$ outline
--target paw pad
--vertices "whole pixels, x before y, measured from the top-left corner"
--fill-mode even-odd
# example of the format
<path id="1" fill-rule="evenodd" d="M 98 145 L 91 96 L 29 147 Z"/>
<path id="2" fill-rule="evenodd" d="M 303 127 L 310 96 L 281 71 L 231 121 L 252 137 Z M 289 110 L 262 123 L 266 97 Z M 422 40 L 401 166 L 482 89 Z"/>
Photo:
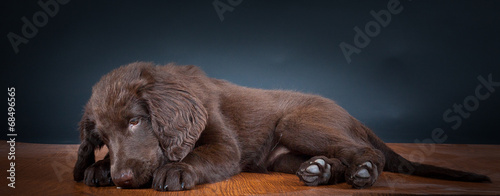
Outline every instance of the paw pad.
<path id="1" fill-rule="evenodd" d="M 319 167 L 316 165 L 312 165 L 308 167 L 307 167 L 306 171 L 313 174 L 317 174 L 320 173 Z"/>
<path id="2" fill-rule="evenodd" d="M 364 178 L 369 178 L 370 176 L 369 172 L 367 171 L 369 170 L 362 168 L 364 169 L 359 170 L 356 174 L 357 177 Z"/>
<path id="3" fill-rule="evenodd" d="M 373 169 L 373 166 L 371 162 L 366 162 L 359 166 L 360 167 L 365 166 L 371 169 Z"/>
<path id="4" fill-rule="evenodd" d="M 370 174 L 368 170 L 366 169 L 367 168 L 371 169 L 373 169 L 373 166 L 371 162 L 364 162 L 364 163 L 358 166 L 358 167 L 362 168 L 363 169 L 357 170 L 359 171 L 355 173 L 356 177 L 363 178 L 369 178 L 370 176 Z M 363 168 L 362 167 L 367 167 L 365 168 Z"/>
<path id="5" fill-rule="evenodd" d="M 326 163 L 325 162 L 323 159 L 318 159 L 313 162 L 315 162 L 321 165 L 321 166 L 325 166 Z"/>
<path id="6" fill-rule="evenodd" d="M 329 180 L 331 176 L 331 165 L 326 163 L 327 162 L 323 159 L 319 158 L 313 158 L 314 161 L 309 161 L 302 164 L 297 173 L 299 177 L 306 185 L 311 186 L 316 186 L 322 184 L 326 184 Z"/>
<path id="7" fill-rule="evenodd" d="M 357 165 L 356 164 L 349 174 L 351 175 L 346 174 L 348 184 L 352 185 L 354 189 L 355 188 L 366 188 L 372 186 L 378 177 L 378 175 L 377 166 L 375 165 L 370 161 L 366 161 L 361 164 Z"/>

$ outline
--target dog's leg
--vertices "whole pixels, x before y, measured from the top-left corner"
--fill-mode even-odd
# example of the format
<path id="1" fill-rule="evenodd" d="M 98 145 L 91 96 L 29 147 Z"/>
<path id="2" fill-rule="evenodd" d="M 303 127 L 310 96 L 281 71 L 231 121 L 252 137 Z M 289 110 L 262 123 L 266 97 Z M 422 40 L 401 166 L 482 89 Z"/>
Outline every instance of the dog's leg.
<path id="1" fill-rule="evenodd" d="M 276 153 L 283 152 L 279 154 L 270 157 L 268 170 L 278 172 L 294 174 L 297 174 L 304 183 L 309 186 L 315 186 L 325 184 L 336 184 L 341 182 L 345 182 L 344 174 L 345 174 L 346 167 L 339 159 L 333 158 L 328 158 L 324 156 L 317 156 L 313 157 L 306 155 L 291 152 L 283 146 L 278 146 Z"/>
<path id="2" fill-rule="evenodd" d="M 280 172 L 284 173 L 295 174 L 298 170 L 302 163 L 303 163 L 309 159 L 310 159 L 310 156 L 302 155 L 290 152 L 288 152 L 277 156 L 274 160 L 269 160 L 272 162 L 268 163 L 269 167 L 267 169 L 270 171 Z"/>
<path id="3" fill-rule="evenodd" d="M 385 159 L 383 153 L 379 150 L 369 147 L 358 147 L 349 152 L 349 150 L 345 151 L 340 150 L 339 157 L 345 157 L 345 159 L 350 160 L 349 165 L 346 171 L 345 176 L 346 180 L 348 184 L 352 185 L 353 188 L 364 188 L 371 187 L 376 181 L 383 170 L 385 163 Z"/>
<path id="4" fill-rule="evenodd" d="M 85 170 L 85 174 L 84 183 L 89 186 L 94 186 L 98 187 L 101 186 L 110 186 L 114 185 L 114 184 L 111 177 L 110 168 L 110 159 L 109 154 L 107 154 L 104 159 L 96 162 L 89 167 Z"/>
<path id="5" fill-rule="evenodd" d="M 238 158 L 239 154 L 236 152 L 228 148 L 227 144 L 220 143 L 216 144 L 212 143 L 194 149 L 194 151 L 190 153 L 180 162 L 168 163 L 158 168 L 154 173 L 152 186 L 155 190 L 162 191 L 175 191 L 191 189 L 197 184 L 211 183 L 224 180 L 240 172 L 239 168 L 238 159 L 232 158 L 234 157 Z M 233 149 L 237 149 L 235 144 Z"/>
<path id="6" fill-rule="evenodd" d="M 83 140 L 82 144 L 79 146 L 78 153 L 78 157 L 73 170 L 74 180 L 78 182 L 84 179 L 84 174 L 86 169 L 90 166 L 95 163 L 95 157 L 94 153 L 95 145 L 91 144 L 93 143 L 87 140 Z"/>
<path id="7" fill-rule="evenodd" d="M 210 183 L 224 180 L 240 172 L 240 167 L 239 163 L 240 157 L 240 152 L 235 137 L 232 132 L 224 129 L 221 125 L 223 123 L 214 123 L 203 131 L 201 138 L 197 142 L 198 146 L 181 161 L 177 162 L 168 163 L 159 167 L 154 173 L 152 186 L 155 190 L 162 191 L 174 191 L 192 189 L 197 184 Z"/>
<path id="8" fill-rule="evenodd" d="M 311 186 L 315 186 L 325 184 L 336 184 L 341 182 L 345 182 L 344 178 L 345 170 L 346 166 L 341 163 L 339 159 L 333 158 L 328 158 L 324 156 L 318 156 L 312 157 L 291 152 L 289 152 L 277 156 L 268 168 L 268 170 L 278 172 L 294 174 L 298 175 L 301 181 L 303 181 L 306 185 Z"/>
<path id="9" fill-rule="evenodd" d="M 332 113 L 322 108 L 307 108 L 307 110 L 299 110 L 282 118 L 276 129 L 276 134 L 282 135 L 281 143 L 286 147 L 292 151 L 311 156 L 325 156 L 323 157 L 315 157 L 301 165 L 297 174 L 302 181 L 307 185 L 312 185 L 329 184 L 341 182 L 345 180 L 355 188 L 364 188 L 372 186 L 377 179 L 385 164 L 385 160 L 382 152 L 372 147 L 367 141 L 363 130 L 358 130 L 356 126 L 359 122 L 347 115 L 340 115 L 337 113 Z"/>

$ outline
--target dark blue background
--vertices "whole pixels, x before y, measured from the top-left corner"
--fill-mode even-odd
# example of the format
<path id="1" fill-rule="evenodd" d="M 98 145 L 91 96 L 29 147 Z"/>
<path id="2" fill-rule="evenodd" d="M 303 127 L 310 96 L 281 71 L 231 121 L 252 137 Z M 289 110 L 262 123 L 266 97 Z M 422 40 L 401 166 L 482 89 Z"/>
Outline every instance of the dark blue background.
<path id="1" fill-rule="evenodd" d="M 81 116 L 83 106 L 90 96 L 92 86 L 102 75 L 119 66 L 136 61 L 150 61 L 160 64 L 171 62 L 198 65 L 212 77 L 228 80 L 239 85 L 269 89 L 287 89 L 322 95 L 335 100 L 357 118 L 369 126 L 386 142 L 414 142 L 430 138 L 432 130 L 440 127 L 447 136 L 445 143 L 480 143 L 499 144 L 500 94 L 499 87 L 470 114 L 455 131 L 451 128 L 456 122 L 445 122 L 442 114 L 475 93 L 476 86 L 480 84 L 478 77 L 492 75 L 493 81 L 500 81 L 499 55 L 500 49 L 500 1 L 401 1 L 402 12 L 392 16 L 389 24 L 381 30 L 359 54 L 353 54 L 351 64 L 347 62 L 339 46 L 341 42 L 352 44 L 355 36 L 354 27 L 364 28 L 367 23 L 375 20 L 369 11 L 386 10 L 389 0 L 373 1 L 267 1 L 244 0 L 232 10 L 224 13 L 224 22 L 220 19 L 211 1 L 71 1 L 65 5 L 60 5 L 58 13 L 48 21 L 28 43 L 19 45 L 19 53 L 15 54 L 7 36 L 9 31 L 22 36 L 23 16 L 31 21 L 34 14 L 43 9 L 34 1 L 9 1 L 4 2 L 0 10 L 1 17 L 2 83 L 6 102 L 8 86 L 16 87 L 16 119 L 17 141 L 48 143 L 79 143 L 77 124 Z M 3 125 L 1 137 L 6 140 L 7 125 Z M 218 0 L 227 4 L 227 0 Z"/>

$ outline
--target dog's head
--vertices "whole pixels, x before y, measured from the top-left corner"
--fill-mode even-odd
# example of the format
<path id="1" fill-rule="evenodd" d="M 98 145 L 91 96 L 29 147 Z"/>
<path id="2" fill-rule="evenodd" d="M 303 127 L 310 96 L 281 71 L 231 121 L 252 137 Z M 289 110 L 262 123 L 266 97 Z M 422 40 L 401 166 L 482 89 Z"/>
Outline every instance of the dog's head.
<path id="1" fill-rule="evenodd" d="M 95 146 L 104 145 L 108 146 L 111 163 L 111 176 L 115 184 L 120 187 L 136 188 L 146 185 L 151 181 L 153 173 L 160 165 L 170 162 L 177 162 L 182 160 L 194 147 L 207 121 L 207 113 L 200 100 L 192 94 L 184 83 L 183 76 L 148 63 L 134 63 L 119 68 L 102 77 L 92 90 L 92 95 L 85 108 L 85 112 L 80 125 L 82 144 Z"/>

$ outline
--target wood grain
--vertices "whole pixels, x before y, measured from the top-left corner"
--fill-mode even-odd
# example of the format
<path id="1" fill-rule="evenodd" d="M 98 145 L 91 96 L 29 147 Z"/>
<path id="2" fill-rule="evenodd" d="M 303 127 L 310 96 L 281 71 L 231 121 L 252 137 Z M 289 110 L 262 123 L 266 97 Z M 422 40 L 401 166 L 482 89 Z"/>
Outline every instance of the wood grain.
<path id="1" fill-rule="evenodd" d="M 0 195 L 110 195 L 114 194 L 125 195 L 186 195 L 258 195 L 262 194 L 279 195 L 366 195 L 419 194 L 456 194 L 479 195 L 500 195 L 500 145 L 479 145 L 419 144 L 389 144 L 390 147 L 407 158 L 428 163 L 457 169 L 486 174 L 492 179 L 493 183 L 474 183 L 456 182 L 411 176 L 386 172 L 382 174 L 374 186 L 368 189 L 360 190 L 353 190 L 346 184 L 312 187 L 304 186 L 295 175 L 278 173 L 263 174 L 249 173 L 243 173 L 221 182 L 197 186 L 194 190 L 179 192 L 171 192 L 165 193 L 157 192 L 151 189 L 137 189 L 129 190 L 112 187 L 96 188 L 86 186 L 82 183 L 72 181 L 72 170 L 75 162 L 78 145 L 62 145 L 46 144 L 16 143 L 16 189 L 7 187 L 8 180 L 6 180 L 10 161 L 6 159 L 9 151 L 6 140 L 0 140 L 0 168 L 3 172 L 0 188 Z M 98 152 L 99 158 L 103 157 L 107 150 L 104 149 Z"/>

